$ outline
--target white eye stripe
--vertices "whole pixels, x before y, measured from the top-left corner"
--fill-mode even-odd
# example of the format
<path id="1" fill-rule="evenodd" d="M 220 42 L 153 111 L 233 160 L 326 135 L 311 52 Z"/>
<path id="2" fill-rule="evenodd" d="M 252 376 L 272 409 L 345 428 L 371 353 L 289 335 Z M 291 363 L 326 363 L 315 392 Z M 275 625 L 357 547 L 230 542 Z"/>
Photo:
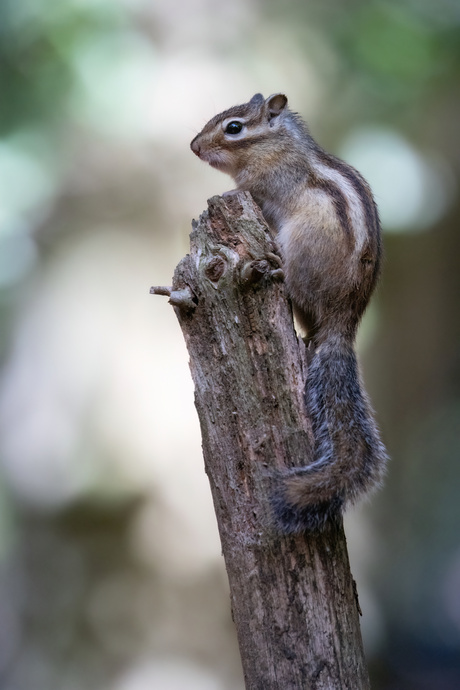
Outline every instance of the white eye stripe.
<path id="1" fill-rule="evenodd" d="M 229 117 L 231 118 L 226 118 L 222 123 L 222 127 L 224 131 L 229 123 L 233 122 L 237 122 L 243 124 L 241 125 L 245 125 L 248 119 L 236 117 Z"/>
<path id="2" fill-rule="evenodd" d="M 266 134 L 269 130 L 269 126 L 266 122 L 258 125 L 246 126 L 247 121 L 240 118 L 229 118 L 222 122 L 223 131 L 228 141 L 233 140 L 247 136 L 253 137 L 262 134 Z M 240 132 L 236 134 L 230 134 L 225 131 L 227 126 L 232 122 L 240 122 L 243 126 Z"/>

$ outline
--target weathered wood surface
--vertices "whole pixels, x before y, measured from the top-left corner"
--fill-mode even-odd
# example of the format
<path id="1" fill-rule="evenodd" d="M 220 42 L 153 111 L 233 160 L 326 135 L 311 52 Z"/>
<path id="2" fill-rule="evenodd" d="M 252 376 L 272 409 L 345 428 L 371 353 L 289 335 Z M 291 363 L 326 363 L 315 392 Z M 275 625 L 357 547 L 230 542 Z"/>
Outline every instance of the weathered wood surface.
<path id="1" fill-rule="evenodd" d="M 295 689 L 334 690 L 358 690 L 370 688 L 363 654 L 358 611 L 343 529 L 330 527 L 320 536 L 286 537 L 276 532 L 270 517 L 270 490 L 278 472 L 286 467 L 307 464 L 311 455 L 311 429 L 304 410 L 303 391 L 307 368 L 304 343 L 297 338 L 276 261 L 270 254 L 276 251 L 263 218 L 249 194 L 241 193 L 223 198 L 214 196 L 191 234 L 191 251 L 176 268 L 170 301 L 175 307 L 190 355 L 190 366 L 195 385 L 195 400 L 201 426 L 205 468 L 209 477 L 230 586 L 233 615 L 237 630 L 247 690 Z"/>

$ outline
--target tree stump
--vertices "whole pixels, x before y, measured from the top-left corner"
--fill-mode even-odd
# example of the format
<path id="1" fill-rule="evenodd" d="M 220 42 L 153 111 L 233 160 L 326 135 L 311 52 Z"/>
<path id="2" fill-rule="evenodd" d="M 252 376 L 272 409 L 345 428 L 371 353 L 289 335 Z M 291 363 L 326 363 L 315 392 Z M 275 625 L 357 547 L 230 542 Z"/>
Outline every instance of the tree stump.
<path id="1" fill-rule="evenodd" d="M 152 288 L 152 292 L 169 295 L 185 337 L 195 389 L 195 402 L 200 420 L 205 467 L 210 482 L 230 587 L 233 618 L 236 626 L 247 690 L 360 690 L 370 688 L 359 626 L 359 606 L 350 569 L 343 527 L 329 525 L 321 535 L 285 536 L 276 531 L 271 514 L 271 494 L 278 473 L 287 467 L 305 465 L 311 461 L 313 440 L 304 405 L 304 386 L 307 373 L 306 348 L 296 334 L 277 259 L 275 245 L 259 208 L 248 193 L 212 198 L 198 223 L 193 223 L 190 254 L 181 261 L 175 271 L 172 288 Z"/>

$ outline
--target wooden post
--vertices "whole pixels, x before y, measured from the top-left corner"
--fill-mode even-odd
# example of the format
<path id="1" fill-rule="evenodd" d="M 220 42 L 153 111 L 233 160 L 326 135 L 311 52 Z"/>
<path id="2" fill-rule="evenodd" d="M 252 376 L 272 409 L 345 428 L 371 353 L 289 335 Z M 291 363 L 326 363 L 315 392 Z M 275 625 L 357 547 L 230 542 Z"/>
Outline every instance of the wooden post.
<path id="1" fill-rule="evenodd" d="M 305 345 L 296 337 L 273 242 L 261 213 L 247 192 L 212 200 L 191 233 L 191 251 L 176 268 L 172 288 L 152 288 L 152 292 L 169 295 L 181 325 L 190 356 L 190 366 L 195 385 L 195 401 L 201 425 L 204 460 L 211 487 L 230 586 L 232 609 L 238 637 L 247 690 L 360 690 L 370 688 L 363 652 L 356 591 L 350 571 L 344 529 L 330 526 L 322 535 L 287 537 L 277 532 L 271 518 L 270 497 L 277 473 L 287 467 L 307 464 L 311 458 L 312 440 L 310 424 L 305 415 L 303 392 L 306 375 Z"/>

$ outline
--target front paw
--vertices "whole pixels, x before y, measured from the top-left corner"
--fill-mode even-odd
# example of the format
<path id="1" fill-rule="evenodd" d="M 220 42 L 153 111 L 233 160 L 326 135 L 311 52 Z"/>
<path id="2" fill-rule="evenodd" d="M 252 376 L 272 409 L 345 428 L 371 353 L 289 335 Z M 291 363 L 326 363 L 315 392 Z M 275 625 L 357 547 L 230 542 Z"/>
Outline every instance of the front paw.
<path id="1" fill-rule="evenodd" d="M 244 264 L 241 273 L 242 282 L 246 284 L 251 284 L 259 282 L 262 278 L 266 276 L 276 281 L 280 281 L 284 280 L 284 272 L 281 267 L 282 263 L 280 257 L 272 252 L 268 252 L 264 258 L 250 261 Z"/>
<path id="2" fill-rule="evenodd" d="M 277 280 L 282 281 L 285 277 L 284 271 L 282 267 L 283 265 L 281 257 L 277 254 L 272 252 L 267 252 L 266 257 L 267 261 L 275 268 L 270 268 L 270 274 L 273 280 Z"/>

